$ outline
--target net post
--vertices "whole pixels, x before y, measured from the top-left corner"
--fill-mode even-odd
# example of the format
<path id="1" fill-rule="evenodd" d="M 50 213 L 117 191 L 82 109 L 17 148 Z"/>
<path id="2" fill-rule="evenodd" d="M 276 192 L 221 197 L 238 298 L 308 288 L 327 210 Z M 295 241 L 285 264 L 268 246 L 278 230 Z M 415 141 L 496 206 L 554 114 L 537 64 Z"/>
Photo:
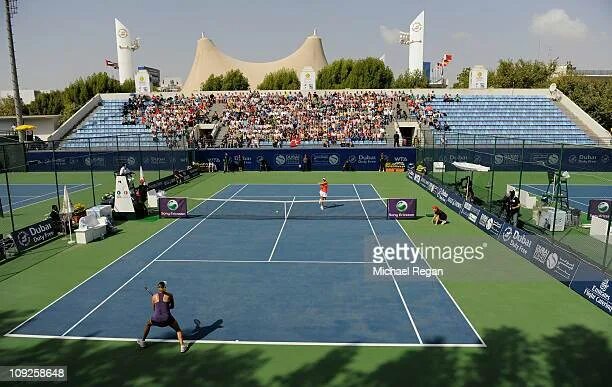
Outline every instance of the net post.
<path id="1" fill-rule="evenodd" d="M 495 137 L 494 140 L 494 146 L 492 159 L 491 166 L 491 177 L 489 191 L 489 211 L 492 211 L 492 203 L 494 186 L 495 178 L 495 158 L 497 150 L 497 137 Z"/>
<path id="2" fill-rule="evenodd" d="M 12 231 L 14 232 L 15 228 L 13 212 L 10 186 L 8 174 L 8 168 L 6 154 L 6 149 L 7 148 L 3 147 L 3 157 L 4 165 L 5 179 L 7 190 L 7 195 L 9 207 L 11 222 Z"/>
<path id="3" fill-rule="evenodd" d="M 60 194 L 59 187 L 57 170 L 56 161 L 56 157 L 55 146 L 54 141 L 51 141 L 52 155 L 52 161 L 53 169 L 55 180 L 56 193 L 57 203 L 58 208 L 61 208 L 60 199 Z"/>
<path id="4" fill-rule="evenodd" d="M 519 199 L 522 187 L 522 181 L 524 165 L 524 157 L 525 143 L 525 139 L 522 140 L 521 152 L 521 156 L 520 167 L 519 175 L 518 194 Z"/>
<path id="5" fill-rule="evenodd" d="M 89 138 L 87 139 L 88 143 L 88 151 L 89 163 L 90 171 L 91 185 L 93 200 L 93 206 L 96 206 L 95 184 L 94 181 L 93 164 L 91 146 L 91 139 Z"/>
<path id="6" fill-rule="evenodd" d="M 561 178 L 562 160 L 564 148 L 564 144 L 561 143 L 559 158 L 559 166 L 557 171 L 556 180 L 553 184 L 553 196 L 555 199 L 555 208 L 553 216 L 552 229 L 552 234 L 551 238 L 554 240 L 556 225 L 557 214 L 559 201 L 559 191 L 558 193 L 555 185 L 560 184 Z"/>

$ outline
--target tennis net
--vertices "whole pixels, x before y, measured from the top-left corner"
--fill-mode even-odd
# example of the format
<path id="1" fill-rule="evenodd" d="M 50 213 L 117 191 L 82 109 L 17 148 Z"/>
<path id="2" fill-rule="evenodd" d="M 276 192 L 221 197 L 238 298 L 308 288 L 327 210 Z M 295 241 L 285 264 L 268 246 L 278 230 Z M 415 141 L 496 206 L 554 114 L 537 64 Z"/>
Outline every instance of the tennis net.
<path id="1" fill-rule="evenodd" d="M 266 200 L 244 199 L 192 198 L 187 198 L 192 205 L 199 204 L 190 212 L 190 216 L 205 216 L 209 218 L 228 219 L 385 219 L 387 215 L 386 199 L 346 199 L 326 200 L 322 211 L 318 200 Z"/>

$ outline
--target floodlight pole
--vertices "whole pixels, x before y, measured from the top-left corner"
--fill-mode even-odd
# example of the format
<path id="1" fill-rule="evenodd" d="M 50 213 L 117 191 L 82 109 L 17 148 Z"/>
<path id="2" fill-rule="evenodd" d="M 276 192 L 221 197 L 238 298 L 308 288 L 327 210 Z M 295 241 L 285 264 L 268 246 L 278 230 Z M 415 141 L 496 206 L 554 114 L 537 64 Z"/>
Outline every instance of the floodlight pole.
<path id="1" fill-rule="evenodd" d="M 12 25 L 12 17 L 16 12 L 16 0 L 5 0 L 5 12 L 7 35 L 8 40 L 9 60 L 11 71 L 11 76 L 13 88 L 13 95 L 16 119 L 16 126 L 23 125 L 23 116 L 21 100 L 19 90 L 18 78 L 17 74 Z M 19 134 L 20 140 L 24 141 L 25 134 Z"/>

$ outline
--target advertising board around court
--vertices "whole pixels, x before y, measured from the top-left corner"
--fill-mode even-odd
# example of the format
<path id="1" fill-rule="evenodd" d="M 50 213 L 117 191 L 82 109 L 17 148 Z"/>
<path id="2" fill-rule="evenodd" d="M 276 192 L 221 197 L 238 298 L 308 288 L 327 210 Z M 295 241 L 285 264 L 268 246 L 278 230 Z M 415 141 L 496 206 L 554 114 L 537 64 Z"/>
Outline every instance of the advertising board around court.
<path id="1" fill-rule="evenodd" d="M 513 251 L 522 256 L 556 279 L 568 286 L 570 283 L 581 261 L 570 253 L 539 236 L 533 235 L 506 223 L 503 228 L 498 239 L 501 242 Z"/>
<path id="2" fill-rule="evenodd" d="M 43 244 L 53 239 L 59 235 L 57 229 L 55 228 L 51 219 L 47 219 L 17 230 L 11 233 L 10 235 L 14 242 L 16 248 L 19 253 L 33 247 Z"/>
<path id="3" fill-rule="evenodd" d="M 480 207 L 466 200 L 465 200 L 461 211 L 461 215 L 468 220 L 473 223 L 476 224 L 481 211 Z"/>
<path id="4" fill-rule="evenodd" d="M 184 218 L 188 217 L 187 202 L 187 198 L 160 197 L 158 200 L 159 217 L 164 218 Z"/>
<path id="5" fill-rule="evenodd" d="M 498 237 L 504 225 L 504 221 L 503 221 L 496 216 L 491 214 L 485 210 L 481 209 L 480 214 L 476 223 L 479 228 L 487 233 L 492 236 L 496 238 Z"/>
<path id="6" fill-rule="evenodd" d="M 390 219 L 414 219 L 416 216 L 417 204 L 417 200 L 413 198 L 391 198 L 387 200 L 387 217 Z"/>
<path id="7" fill-rule="evenodd" d="M 596 216 L 603 219 L 609 219 L 612 215 L 612 199 L 593 199 L 589 201 L 588 214 L 590 216 Z"/>
<path id="8" fill-rule="evenodd" d="M 570 288 L 582 296 L 586 299 L 612 316 L 612 289 L 609 287 L 612 281 L 609 276 L 590 264 L 582 262 L 578 268 L 570 285 Z"/>

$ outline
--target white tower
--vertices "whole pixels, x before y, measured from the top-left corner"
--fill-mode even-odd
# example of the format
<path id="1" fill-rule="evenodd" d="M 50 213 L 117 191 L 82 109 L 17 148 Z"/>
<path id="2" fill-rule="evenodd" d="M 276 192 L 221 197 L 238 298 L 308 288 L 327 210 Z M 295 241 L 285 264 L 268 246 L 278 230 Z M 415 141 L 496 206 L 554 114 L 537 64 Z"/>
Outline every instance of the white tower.
<path id="1" fill-rule="evenodd" d="M 424 39 L 424 10 L 410 23 L 409 41 L 408 43 L 409 47 L 409 71 L 412 72 L 416 70 L 423 72 L 423 61 Z"/>
<path id="2" fill-rule="evenodd" d="M 134 69 L 132 61 L 132 52 L 140 47 L 140 43 L 138 38 L 132 41 L 129 31 L 118 19 L 115 19 L 115 30 L 117 46 L 117 59 L 119 70 L 119 81 L 122 83 L 129 79 L 134 79 Z"/>

